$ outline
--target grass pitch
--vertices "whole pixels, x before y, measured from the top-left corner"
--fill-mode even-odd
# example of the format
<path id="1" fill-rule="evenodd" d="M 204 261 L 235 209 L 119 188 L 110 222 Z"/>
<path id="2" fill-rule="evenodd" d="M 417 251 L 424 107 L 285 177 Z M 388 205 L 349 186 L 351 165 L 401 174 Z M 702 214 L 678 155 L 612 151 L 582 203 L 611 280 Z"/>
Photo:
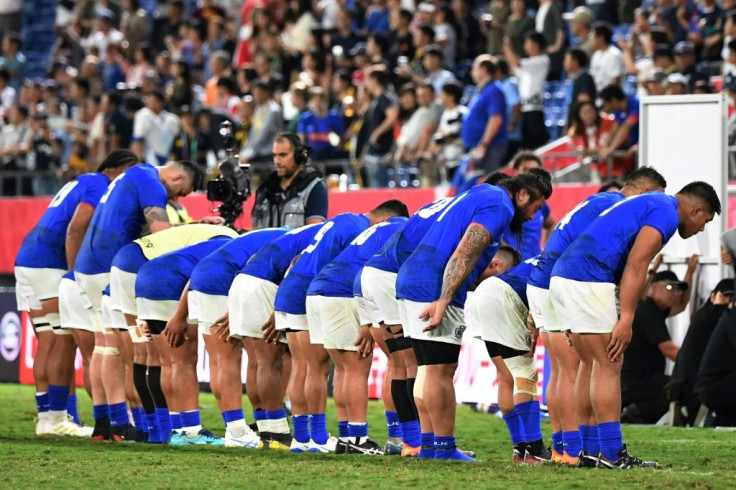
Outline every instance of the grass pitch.
<path id="1" fill-rule="evenodd" d="M 635 486 L 651 488 L 736 488 L 736 433 L 701 429 L 662 428 L 629 426 L 624 428 L 625 439 L 634 454 L 645 459 L 656 459 L 663 465 L 663 469 L 618 471 L 573 469 L 555 466 L 529 467 L 510 464 L 511 447 L 503 420 L 488 415 L 473 413 L 466 407 L 457 407 L 457 439 L 462 448 L 475 450 L 482 462 L 472 464 L 409 460 L 394 457 L 300 454 L 240 449 L 201 447 L 174 447 L 127 443 L 106 443 L 58 437 L 34 437 L 35 406 L 32 387 L 0 383 L 0 485 L 4 488 L 98 488 L 117 487 L 140 488 L 255 488 L 297 486 L 308 488 L 502 488 L 536 486 L 542 488 L 615 488 L 621 486 Z M 217 433 L 224 434 L 222 419 L 211 395 L 201 395 L 203 424 Z M 382 404 L 371 401 L 368 411 L 372 437 L 381 443 L 386 439 Z M 80 417 L 91 424 L 91 403 L 85 392 L 79 392 Z M 331 401 L 328 410 L 328 428 L 336 434 L 334 412 Z M 549 441 L 549 427 L 546 423 L 542 428 Z"/>

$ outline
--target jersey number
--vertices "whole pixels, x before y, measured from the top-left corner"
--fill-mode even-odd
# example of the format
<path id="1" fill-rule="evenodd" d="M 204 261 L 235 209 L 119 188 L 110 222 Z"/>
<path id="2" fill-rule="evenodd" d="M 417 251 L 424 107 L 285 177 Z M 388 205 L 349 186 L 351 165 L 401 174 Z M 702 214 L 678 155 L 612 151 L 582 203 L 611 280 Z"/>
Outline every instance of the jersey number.
<path id="1" fill-rule="evenodd" d="M 613 205 L 602 212 L 599 216 L 600 217 L 604 216 L 614 209 L 621 205 L 622 204 L 636 198 L 641 197 L 641 195 L 635 195 L 637 196 L 632 196 L 625 199 L 619 201 Z"/>
<path id="2" fill-rule="evenodd" d="M 79 181 L 75 180 L 68 183 L 62 187 L 54 197 L 48 207 L 53 208 L 58 207 L 77 185 L 78 185 Z"/>
<path id="3" fill-rule="evenodd" d="M 104 204 L 107 200 L 112 191 L 118 182 L 125 174 L 125 172 L 114 179 L 110 184 L 107 189 L 105 193 L 100 200 L 100 204 Z"/>
<path id="4" fill-rule="evenodd" d="M 334 222 L 331 221 L 324 224 L 324 225 L 314 237 L 313 242 L 308 246 L 304 249 L 303 254 L 308 254 L 314 251 L 322 239 L 329 230 L 334 226 Z"/>
<path id="5" fill-rule="evenodd" d="M 563 230 L 565 226 L 569 223 L 574 215 L 588 204 L 590 202 L 587 200 L 580 203 L 563 217 L 557 225 L 556 229 Z"/>
<path id="6" fill-rule="evenodd" d="M 424 208 L 420 209 L 417 213 L 418 216 L 424 219 L 426 219 L 443 210 L 454 198 L 445 198 L 439 199 Z"/>
<path id="7" fill-rule="evenodd" d="M 358 235 L 350 244 L 351 245 L 360 246 L 364 244 L 377 230 L 377 229 L 381 227 L 390 224 L 387 222 L 383 222 L 368 228 Z"/>

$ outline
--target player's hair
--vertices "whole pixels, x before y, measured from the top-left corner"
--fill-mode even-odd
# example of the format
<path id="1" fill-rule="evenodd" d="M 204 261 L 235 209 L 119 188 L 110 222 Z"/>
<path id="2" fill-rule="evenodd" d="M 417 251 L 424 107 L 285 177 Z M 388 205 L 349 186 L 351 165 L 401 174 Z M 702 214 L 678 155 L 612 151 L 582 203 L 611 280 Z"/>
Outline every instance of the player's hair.
<path id="1" fill-rule="evenodd" d="M 458 82 L 452 81 L 448 82 L 442 86 L 441 91 L 451 97 L 455 102 L 459 104 L 462 98 L 463 94 L 463 87 Z"/>
<path id="2" fill-rule="evenodd" d="M 610 84 L 603 88 L 599 94 L 599 97 L 605 102 L 611 102 L 615 100 L 625 100 L 626 96 L 621 87 L 614 84 Z"/>
<path id="3" fill-rule="evenodd" d="M 530 151 L 521 151 L 516 154 L 513 159 L 512 163 L 512 167 L 515 171 L 519 169 L 523 162 L 529 161 L 533 161 L 537 163 L 539 167 L 543 167 L 543 163 L 540 157 Z"/>
<path id="4" fill-rule="evenodd" d="M 505 173 L 497 171 L 488 176 L 484 182 L 484 183 L 492 185 L 497 185 L 501 182 L 507 180 L 511 178 L 511 176 Z"/>
<path id="5" fill-rule="evenodd" d="M 695 181 L 684 186 L 677 194 L 689 195 L 690 196 L 700 200 L 707 204 L 711 212 L 717 214 L 721 214 L 721 203 L 715 190 L 710 184 L 700 181 Z"/>
<path id="6" fill-rule="evenodd" d="M 203 171 L 199 165 L 190 161 L 186 160 L 181 160 L 174 162 L 191 178 L 192 184 L 194 189 L 199 189 L 203 188 L 204 178 L 205 180 L 205 175 Z"/>
<path id="7" fill-rule="evenodd" d="M 667 183 L 665 179 L 654 167 L 643 166 L 634 170 L 628 177 L 626 181 L 627 185 L 636 183 L 646 179 L 656 184 L 666 190 Z"/>
<path id="8" fill-rule="evenodd" d="M 107 170 L 108 170 L 131 164 L 137 164 L 140 160 L 132 151 L 124 149 L 116 149 L 111 152 L 100 164 L 97 169 L 98 174 Z"/>
<path id="9" fill-rule="evenodd" d="M 509 179 L 502 181 L 498 185 L 507 189 L 514 196 L 523 189 L 526 189 L 533 201 L 543 196 L 546 200 L 551 196 L 552 192 L 551 175 L 546 170 L 539 168 L 534 168 L 525 173 L 517 175 Z"/>
<path id="10" fill-rule="evenodd" d="M 547 46 L 547 41 L 543 34 L 539 32 L 535 31 L 529 31 L 524 36 L 525 40 L 530 40 L 536 44 L 541 51 L 545 50 Z"/>
<path id="11" fill-rule="evenodd" d="M 623 186 L 619 181 L 614 179 L 603 184 L 596 192 L 597 193 L 608 192 L 614 190 L 621 190 Z"/>
<path id="12" fill-rule="evenodd" d="M 602 37 L 607 45 L 611 44 L 613 36 L 613 30 L 610 24 L 604 21 L 600 21 L 593 24 L 592 29 L 594 36 Z"/>
<path id="13" fill-rule="evenodd" d="M 512 247 L 508 245 L 500 245 L 497 253 L 506 253 L 511 257 L 512 261 L 512 267 L 519 265 L 522 261 L 522 256 L 520 252 Z"/>
<path id="14" fill-rule="evenodd" d="M 571 59 L 575 60 L 578 65 L 582 68 L 587 68 L 589 60 L 588 56 L 584 50 L 577 48 L 571 48 L 567 53 Z"/>
<path id="15" fill-rule="evenodd" d="M 408 207 L 400 200 L 393 199 L 384 202 L 372 210 L 371 213 L 381 216 L 386 216 L 384 215 L 403 217 L 409 217 Z"/>

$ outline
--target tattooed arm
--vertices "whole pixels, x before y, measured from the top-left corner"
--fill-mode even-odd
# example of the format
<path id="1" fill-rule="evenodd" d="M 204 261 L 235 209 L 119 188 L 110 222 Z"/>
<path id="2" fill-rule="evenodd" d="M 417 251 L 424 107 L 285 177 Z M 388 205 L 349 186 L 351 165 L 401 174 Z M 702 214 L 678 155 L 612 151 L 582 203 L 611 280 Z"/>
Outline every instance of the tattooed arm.
<path id="1" fill-rule="evenodd" d="M 144 208 L 143 213 L 145 217 L 148 229 L 149 229 L 151 234 L 171 227 L 166 210 L 165 208 L 157 206 L 152 206 Z"/>
<path id="2" fill-rule="evenodd" d="M 429 321 L 428 326 L 423 330 L 427 331 L 435 329 L 441 322 L 447 308 L 462 285 L 476 266 L 478 260 L 483 252 L 492 240 L 490 232 L 480 224 L 471 223 L 458 246 L 449 261 L 445 269 L 440 298 L 431 304 L 419 317 Z"/>

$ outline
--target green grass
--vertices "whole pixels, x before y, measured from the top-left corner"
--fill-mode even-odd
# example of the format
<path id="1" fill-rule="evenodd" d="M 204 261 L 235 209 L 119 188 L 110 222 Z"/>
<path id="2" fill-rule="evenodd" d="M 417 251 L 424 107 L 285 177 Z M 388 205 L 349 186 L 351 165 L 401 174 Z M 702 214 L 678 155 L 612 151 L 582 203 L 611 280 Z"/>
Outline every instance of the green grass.
<path id="1" fill-rule="evenodd" d="M 663 469 L 622 471 L 582 470 L 553 466 L 529 467 L 510 464 L 510 445 L 503 421 L 488 415 L 473 413 L 466 407 L 458 407 L 457 437 L 462 448 L 475 450 L 482 461 L 477 464 L 458 464 L 430 461 L 409 461 L 394 457 L 375 457 L 277 453 L 244 449 L 152 446 L 143 444 L 105 443 L 57 437 L 34 437 L 35 406 L 32 387 L 0 384 L 0 478 L 1 488 L 88 488 L 92 487 L 167 488 L 256 488 L 297 485 L 309 488 L 466 488 L 470 487 L 493 488 L 534 485 L 546 488 L 609 488 L 622 485 L 655 488 L 671 487 L 736 488 L 736 447 L 734 433 L 700 429 L 624 427 L 625 437 L 633 453 L 645 459 L 658 459 Z M 204 393 L 201 397 L 203 422 L 207 427 L 221 434 L 223 425 L 212 396 Z M 372 401 L 368 410 L 372 436 L 379 441 L 386 439 L 382 404 Z M 80 412 L 84 420 L 91 421 L 91 407 L 87 395 L 80 392 Z M 334 416 L 328 423 L 332 431 L 336 432 Z M 548 440 L 549 426 L 542 427 Z M 328 412 L 335 413 L 331 404 Z"/>

